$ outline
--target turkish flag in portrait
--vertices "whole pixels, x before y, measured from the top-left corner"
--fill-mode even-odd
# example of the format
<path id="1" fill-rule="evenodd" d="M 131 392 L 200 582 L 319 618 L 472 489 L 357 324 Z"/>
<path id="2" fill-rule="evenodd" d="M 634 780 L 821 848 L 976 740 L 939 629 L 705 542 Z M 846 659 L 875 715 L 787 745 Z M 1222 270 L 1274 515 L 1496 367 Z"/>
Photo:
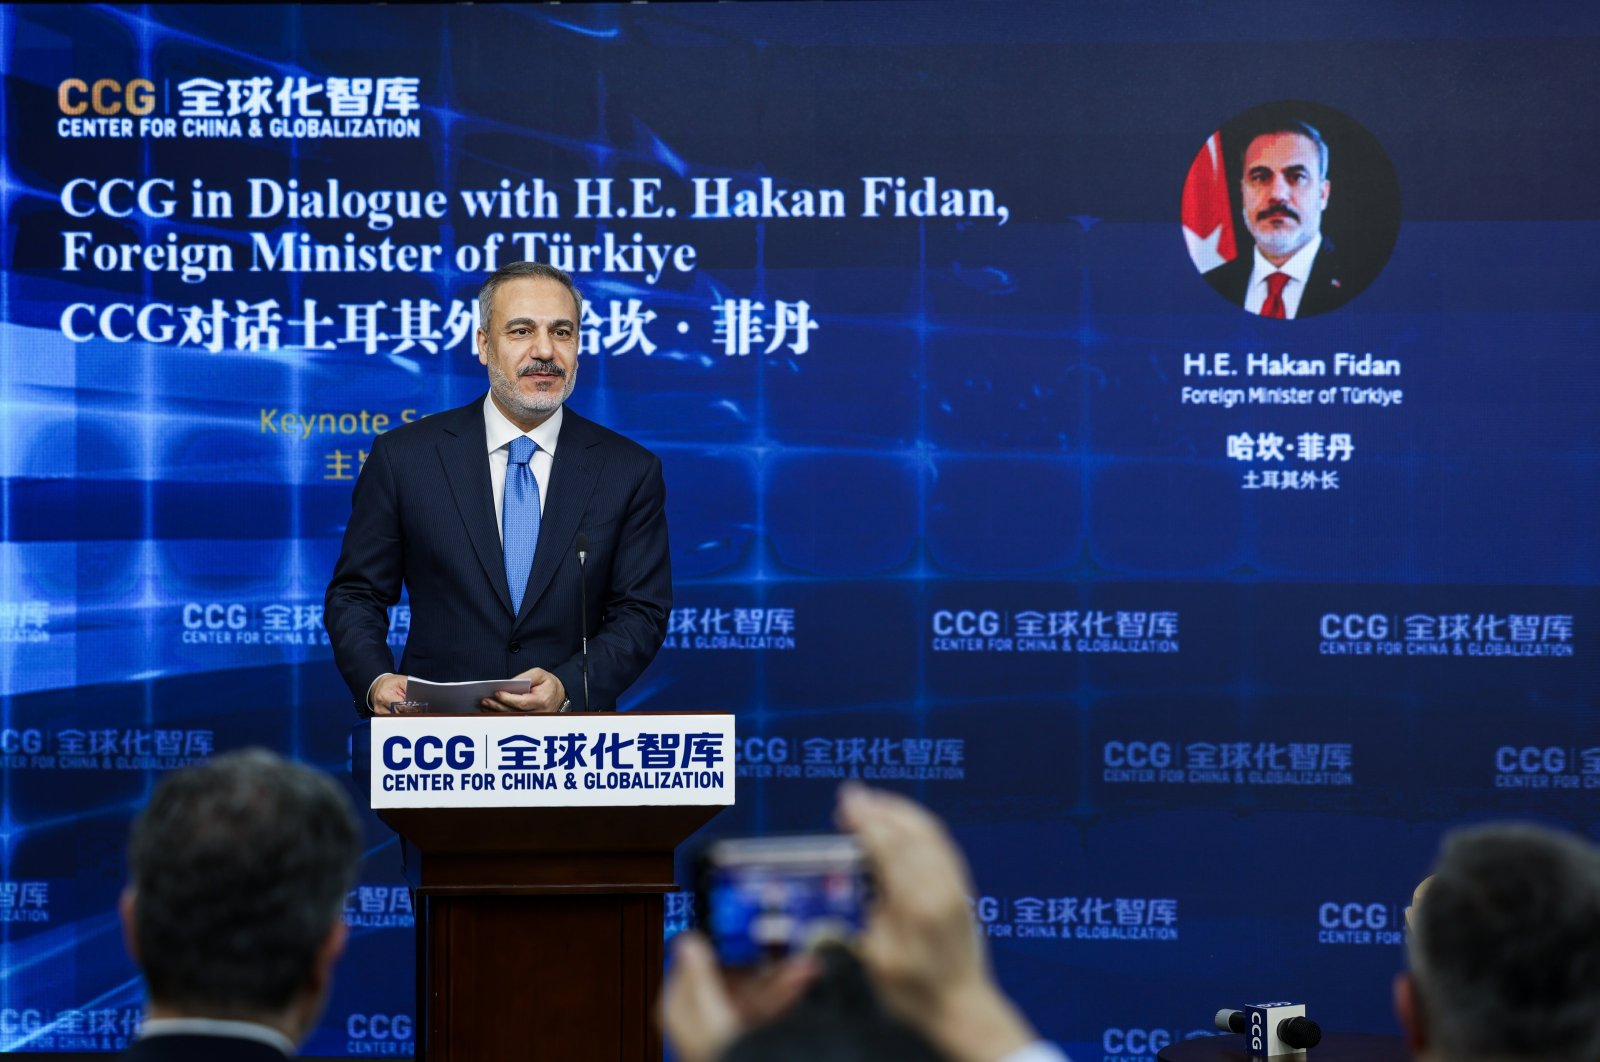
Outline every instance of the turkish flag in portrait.
<path id="1" fill-rule="evenodd" d="M 1230 200 L 1220 132 L 1216 132 L 1205 142 L 1192 163 L 1183 190 L 1181 218 L 1185 238 L 1191 259 L 1202 273 L 1232 260 L 1237 254 L 1233 213 Z"/>

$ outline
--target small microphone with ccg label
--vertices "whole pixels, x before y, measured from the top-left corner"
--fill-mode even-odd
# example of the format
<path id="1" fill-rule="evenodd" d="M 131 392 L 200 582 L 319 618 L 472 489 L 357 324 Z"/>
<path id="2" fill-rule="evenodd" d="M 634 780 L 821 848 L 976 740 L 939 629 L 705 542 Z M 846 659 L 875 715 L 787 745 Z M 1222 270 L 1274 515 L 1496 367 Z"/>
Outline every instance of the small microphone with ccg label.
<path id="1" fill-rule="evenodd" d="M 1250 1055 L 1260 1057 L 1274 1057 L 1302 1052 L 1314 1047 L 1320 1042 L 1322 1033 L 1317 1023 L 1305 1016 L 1305 1006 L 1279 1002 L 1249 1005 L 1245 1010 L 1223 1008 L 1215 1014 L 1214 1025 L 1221 1031 L 1246 1035 Z"/>

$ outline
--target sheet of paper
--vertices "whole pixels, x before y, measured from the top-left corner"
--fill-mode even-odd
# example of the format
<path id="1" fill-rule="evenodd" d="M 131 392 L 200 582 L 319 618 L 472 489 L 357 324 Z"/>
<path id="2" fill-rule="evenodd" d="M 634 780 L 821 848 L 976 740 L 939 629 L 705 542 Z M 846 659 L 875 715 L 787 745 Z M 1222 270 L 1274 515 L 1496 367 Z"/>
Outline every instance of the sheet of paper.
<path id="1" fill-rule="evenodd" d="M 524 695 L 532 687 L 529 679 L 504 679 L 438 683 L 411 676 L 407 682 L 407 700 L 414 702 L 422 702 L 427 705 L 414 710 L 426 712 L 479 712 L 479 701 L 501 690 Z"/>

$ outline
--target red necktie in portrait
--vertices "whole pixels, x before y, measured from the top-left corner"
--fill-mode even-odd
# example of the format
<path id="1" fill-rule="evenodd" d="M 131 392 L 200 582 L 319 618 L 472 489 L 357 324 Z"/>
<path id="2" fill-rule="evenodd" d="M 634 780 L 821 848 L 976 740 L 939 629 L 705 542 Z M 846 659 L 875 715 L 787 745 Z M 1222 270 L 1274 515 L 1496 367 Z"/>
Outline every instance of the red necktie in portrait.
<path id="1" fill-rule="evenodd" d="M 1268 294 L 1260 310 L 1260 316 L 1281 319 L 1286 319 L 1286 311 L 1283 299 L 1283 291 L 1291 277 L 1287 274 L 1282 272 L 1276 272 L 1265 278 L 1268 285 Z"/>

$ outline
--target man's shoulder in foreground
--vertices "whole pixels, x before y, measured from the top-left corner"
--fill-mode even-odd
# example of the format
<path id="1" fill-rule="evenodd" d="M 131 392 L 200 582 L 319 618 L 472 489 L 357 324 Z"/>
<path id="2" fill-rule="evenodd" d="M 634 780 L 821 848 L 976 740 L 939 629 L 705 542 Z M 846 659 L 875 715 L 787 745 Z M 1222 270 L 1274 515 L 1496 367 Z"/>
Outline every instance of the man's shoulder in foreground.
<path id="1" fill-rule="evenodd" d="M 258 1040 L 225 1036 L 184 1034 L 155 1036 L 138 1040 L 120 1057 L 133 1062 L 287 1062 L 289 1057 L 276 1047 Z"/>

